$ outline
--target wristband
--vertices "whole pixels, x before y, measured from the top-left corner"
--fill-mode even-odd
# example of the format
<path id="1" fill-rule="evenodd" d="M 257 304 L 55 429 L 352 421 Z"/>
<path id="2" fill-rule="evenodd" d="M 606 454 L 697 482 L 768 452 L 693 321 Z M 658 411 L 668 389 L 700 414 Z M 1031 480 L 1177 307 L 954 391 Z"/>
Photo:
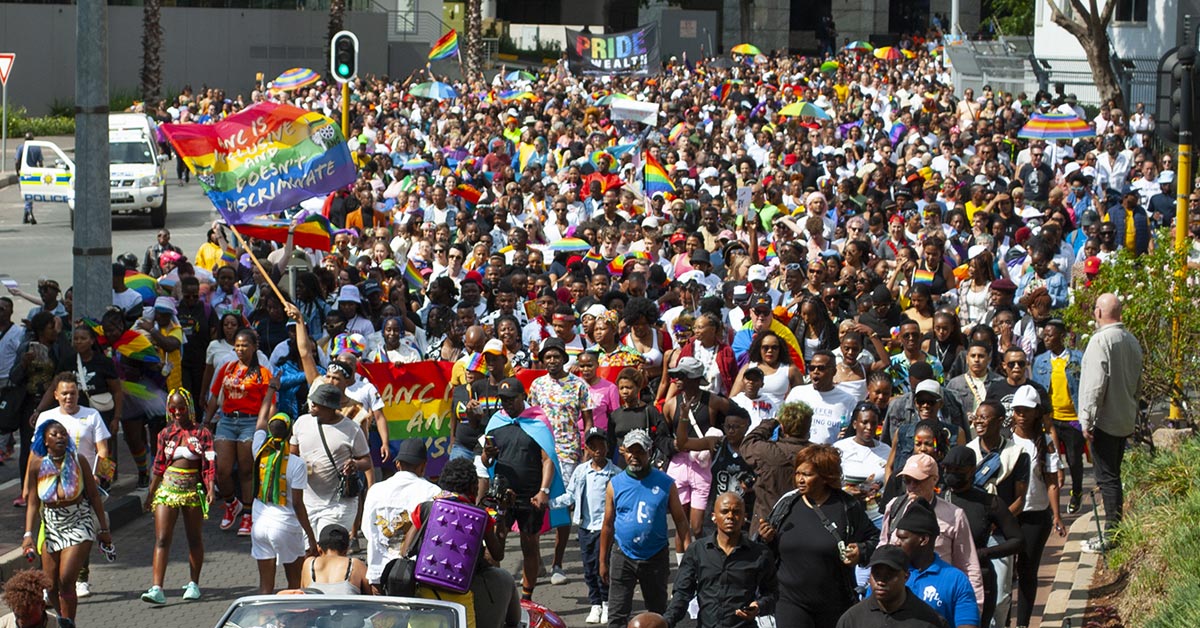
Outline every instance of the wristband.
<path id="1" fill-rule="evenodd" d="M 31 531 L 26 531 L 23 536 L 23 538 L 32 538 L 33 534 Z"/>
<path id="2" fill-rule="evenodd" d="M 545 487 L 543 487 L 539 489 L 541 493 L 548 495 L 550 494 L 550 489 Z"/>

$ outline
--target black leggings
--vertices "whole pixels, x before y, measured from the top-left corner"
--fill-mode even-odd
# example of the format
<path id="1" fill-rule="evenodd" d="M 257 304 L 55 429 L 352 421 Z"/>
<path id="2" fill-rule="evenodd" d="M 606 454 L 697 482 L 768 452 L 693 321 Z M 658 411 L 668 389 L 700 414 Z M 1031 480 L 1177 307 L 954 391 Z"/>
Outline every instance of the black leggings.
<path id="1" fill-rule="evenodd" d="M 799 605 L 782 598 L 780 598 L 777 603 L 775 612 L 776 624 L 781 627 L 796 628 L 822 628 L 835 626 L 842 613 L 847 609 L 836 604 L 815 608 Z"/>
<path id="2" fill-rule="evenodd" d="M 1071 496 L 1082 496 L 1083 464 L 1085 439 L 1081 431 L 1067 422 L 1059 421 L 1054 421 L 1060 440 L 1065 450 L 1065 457 L 1071 480 Z"/>
<path id="3" fill-rule="evenodd" d="M 1018 597 L 1016 626 L 1028 626 L 1030 621 L 1038 587 L 1038 571 L 1045 544 L 1049 537 L 1053 521 L 1052 511 L 1048 508 L 1040 511 L 1029 511 L 1020 513 L 1017 518 L 1024 540 L 1022 550 L 1017 554 L 1015 564 L 1015 574 L 1017 581 Z"/>

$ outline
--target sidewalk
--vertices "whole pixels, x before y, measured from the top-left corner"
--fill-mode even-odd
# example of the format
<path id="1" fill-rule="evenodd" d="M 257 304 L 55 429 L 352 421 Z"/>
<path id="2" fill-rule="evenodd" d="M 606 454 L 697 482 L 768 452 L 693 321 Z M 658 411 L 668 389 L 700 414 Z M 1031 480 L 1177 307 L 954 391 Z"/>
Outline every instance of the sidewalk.
<path id="1" fill-rule="evenodd" d="M 14 164 L 16 146 L 23 141 L 21 138 L 9 138 L 12 154 L 1 156 L 0 167 L 0 189 L 16 184 L 18 180 L 15 172 L 7 169 Z M 75 145 L 75 136 L 50 136 L 38 139 L 51 142 L 57 145 L 66 153 L 73 153 Z"/>

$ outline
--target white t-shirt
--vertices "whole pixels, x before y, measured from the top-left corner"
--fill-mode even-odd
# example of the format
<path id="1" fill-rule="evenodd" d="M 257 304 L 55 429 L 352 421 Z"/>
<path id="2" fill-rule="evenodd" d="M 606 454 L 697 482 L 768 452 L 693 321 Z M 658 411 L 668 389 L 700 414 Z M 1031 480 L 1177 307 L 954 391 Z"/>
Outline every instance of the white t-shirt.
<path id="1" fill-rule="evenodd" d="M 421 504 L 431 499 L 441 491 L 436 485 L 409 472 L 400 471 L 388 479 L 375 484 L 366 492 L 362 520 L 362 530 L 367 542 L 367 576 L 370 582 L 378 584 L 387 561 L 401 556 L 400 549 L 411 520 L 411 512 Z"/>
<path id="2" fill-rule="evenodd" d="M 304 461 L 298 456 L 289 454 L 285 479 L 288 492 L 286 506 L 265 503 L 255 498 L 252 505 L 252 515 L 255 525 L 268 523 L 277 526 L 292 526 L 298 530 L 302 528 L 295 514 L 292 504 L 292 489 L 307 489 L 307 472 Z M 265 442 L 268 436 L 268 432 L 264 430 L 257 430 L 253 435 L 251 451 L 256 453 Z"/>
<path id="3" fill-rule="evenodd" d="M 111 435 L 99 412 L 91 408 L 80 406 L 77 412 L 69 415 L 62 412 L 61 408 L 54 408 L 43 412 L 39 415 L 35 425 L 35 430 L 47 421 L 54 420 L 62 424 L 74 440 L 78 453 L 84 455 L 94 470 L 98 455 L 96 446 L 97 442 L 108 439 Z"/>
<path id="4" fill-rule="evenodd" d="M 112 291 L 113 304 L 119 307 L 125 312 L 141 313 L 141 307 L 143 303 L 143 298 L 141 294 L 131 289 L 127 289 L 120 293 Z"/>
<path id="5" fill-rule="evenodd" d="M 1050 507 L 1048 492 L 1043 473 L 1056 473 L 1063 468 L 1059 455 L 1055 450 L 1053 443 L 1048 435 L 1044 436 L 1046 440 L 1046 454 L 1039 473 L 1036 469 L 1037 465 L 1032 462 L 1037 460 L 1037 450 L 1035 441 L 1023 438 L 1013 434 L 1013 441 L 1025 451 L 1031 460 L 1031 469 L 1024 507 L 1024 512 L 1033 512 L 1045 510 Z"/>
<path id="6" fill-rule="evenodd" d="M 775 418 L 780 404 L 771 396 L 760 394 L 757 399 L 751 399 L 744 391 L 730 399 L 735 403 L 747 411 L 750 417 L 750 423 L 747 431 L 751 430 L 758 426 L 763 420 Z"/>
<path id="7" fill-rule="evenodd" d="M 809 439 L 813 444 L 832 444 L 837 441 L 841 429 L 848 424 L 851 413 L 857 402 L 853 396 L 835 387 L 829 391 L 819 392 L 810 384 L 792 389 L 787 396 L 785 402 L 803 401 L 813 409 L 813 416 Z"/>
<path id="8" fill-rule="evenodd" d="M 336 494 L 342 468 L 348 460 L 369 455 L 367 438 L 357 423 L 345 418 L 334 424 L 322 424 L 310 413 L 299 417 L 294 424 L 290 444 L 297 446 L 309 473 L 308 484 L 304 493 L 305 505 L 310 509 L 325 507 L 345 501 Z M 322 432 L 329 451 L 328 455 L 321 439 Z M 334 459 L 331 464 L 330 453 Z"/>
<path id="9" fill-rule="evenodd" d="M 833 446 L 841 452 L 843 478 L 867 478 L 874 476 L 873 482 L 882 484 L 887 461 L 891 448 L 880 441 L 875 441 L 874 447 L 866 447 L 856 442 L 852 436 L 835 442 Z"/>

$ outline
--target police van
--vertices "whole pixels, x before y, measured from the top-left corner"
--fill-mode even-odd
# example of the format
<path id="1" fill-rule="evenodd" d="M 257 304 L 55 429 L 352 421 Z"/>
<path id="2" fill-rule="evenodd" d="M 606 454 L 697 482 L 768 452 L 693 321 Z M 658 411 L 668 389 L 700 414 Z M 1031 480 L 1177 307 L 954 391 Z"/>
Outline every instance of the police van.
<path id="1" fill-rule="evenodd" d="M 149 214 L 153 228 L 165 227 L 167 209 L 167 195 L 165 162 L 168 156 L 161 154 L 156 140 L 157 126 L 153 119 L 141 113 L 118 113 L 109 115 L 110 189 L 110 206 L 112 215 L 131 214 Z M 73 229 L 75 204 L 74 191 L 75 163 L 52 141 L 26 141 L 27 148 L 41 148 L 42 160 L 41 166 L 29 163 L 21 164 L 20 183 L 22 198 L 36 202 L 67 203 L 70 214 L 70 221 Z"/>

